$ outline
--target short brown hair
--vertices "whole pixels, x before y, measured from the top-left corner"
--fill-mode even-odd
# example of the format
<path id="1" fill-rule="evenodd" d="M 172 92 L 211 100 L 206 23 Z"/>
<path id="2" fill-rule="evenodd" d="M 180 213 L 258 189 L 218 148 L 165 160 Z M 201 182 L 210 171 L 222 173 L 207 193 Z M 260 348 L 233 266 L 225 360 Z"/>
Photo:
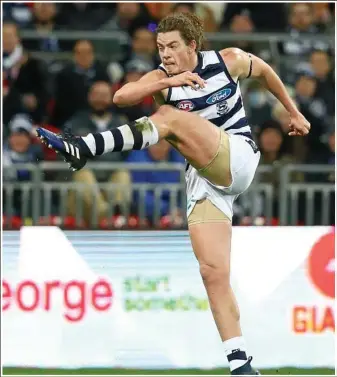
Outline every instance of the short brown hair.
<path id="1" fill-rule="evenodd" d="M 202 47 L 204 36 L 204 32 L 203 23 L 195 14 L 191 13 L 177 13 L 168 16 L 161 20 L 156 31 L 159 33 L 164 33 L 174 31 L 179 31 L 180 35 L 188 46 L 194 39 L 196 42 L 196 52 L 198 52 Z"/>

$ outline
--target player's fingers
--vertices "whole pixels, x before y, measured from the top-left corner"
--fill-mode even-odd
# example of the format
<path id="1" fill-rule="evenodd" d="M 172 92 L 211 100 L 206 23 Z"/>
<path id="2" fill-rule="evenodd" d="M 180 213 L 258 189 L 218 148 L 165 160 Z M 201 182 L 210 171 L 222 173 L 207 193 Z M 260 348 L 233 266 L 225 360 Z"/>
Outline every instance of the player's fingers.
<path id="1" fill-rule="evenodd" d="M 191 80 L 195 80 L 196 74 L 195 74 L 191 72 L 187 72 L 187 77 L 186 75 L 187 79 Z"/>
<path id="2" fill-rule="evenodd" d="M 297 129 L 298 132 L 300 132 L 300 134 L 305 135 L 309 133 L 309 131 L 305 124 L 304 125 L 298 128 Z"/>
<path id="3" fill-rule="evenodd" d="M 205 82 L 198 74 L 194 74 L 194 80 L 198 83 L 201 88 L 205 88 Z"/>
<path id="4" fill-rule="evenodd" d="M 205 84 L 203 80 L 202 79 L 198 79 L 194 81 L 198 84 L 198 86 L 201 88 L 205 88 Z"/>
<path id="5" fill-rule="evenodd" d="M 303 136 L 304 134 L 302 130 L 299 130 L 294 128 L 292 129 L 291 129 L 289 133 L 288 134 L 288 135 L 293 136 Z"/>
<path id="6" fill-rule="evenodd" d="M 194 80 L 187 80 L 187 84 L 193 88 L 195 90 L 197 90 L 197 85 L 192 81 Z"/>

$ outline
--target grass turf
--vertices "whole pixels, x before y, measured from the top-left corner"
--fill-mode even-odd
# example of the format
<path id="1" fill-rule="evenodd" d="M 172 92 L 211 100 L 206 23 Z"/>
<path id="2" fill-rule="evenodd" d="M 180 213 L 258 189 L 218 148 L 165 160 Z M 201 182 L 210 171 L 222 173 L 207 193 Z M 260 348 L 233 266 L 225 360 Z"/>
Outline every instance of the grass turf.
<path id="1" fill-rule="evenodd" d="M 61 375 L 119 375 L 139 375 L 143 374 L 148 375 L 206 375 L 229 375 L 229 369 L 214 369 L 210 370 L 190 369 L 164 370 L 150 370 L 128 369 L 93 368 L 73 369 L 51 369 L 29 368 L 3 367 L 3 375 Z M 334 370 L 325 368 L 315 369 L 282 368 L 278 369 L 269 369 L 261 370 L 262 375 L 334 375 Z"/>

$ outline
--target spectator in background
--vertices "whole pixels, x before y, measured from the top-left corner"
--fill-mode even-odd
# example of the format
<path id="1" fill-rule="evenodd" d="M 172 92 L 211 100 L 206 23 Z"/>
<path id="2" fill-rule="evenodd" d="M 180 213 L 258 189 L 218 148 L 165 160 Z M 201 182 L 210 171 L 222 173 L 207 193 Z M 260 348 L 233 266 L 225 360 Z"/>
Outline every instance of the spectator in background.
<path id="1" fill-rule="evenodd" d="M 321 183 L 326 184 L 335 185 L 335 129 L 333 126 L 329 131 L 327 144 L 324 146 L 324 150 L 317 154 L 314 149 L 305 163 L 311 163 L 318 164 L 329 165 L 334 168 L 331 172 L 311 173 L 306 173 L 306 182 Z M 330 195 L 318 190 L 313 193 L 311 201 L 314 203 L 314 225 L 322 225 L 323 204 L 325 202 L 328 206 L 328 224 L 335 224 L 335 190 L 331 191 Z M 304 202 L 302 206 L 306 206 Z"/>
<path id="2" fill-rule="evenodd" d="M 126 64 L 125 71 L 125 75 L 121 82 L 115 86 L 114 91 L 115 92 L 122 86 L 126 84 L 126 83 L 138 81 L 142 76 L 152 70 L 151 66 L 147 62 L 140 59 L 135 59 L 130 61 Z M 154 112 L 156 104 L 151 96 L 145 98 L 142 102 L 133 106 L 121 107 L 116 107 L 116 111 L 120 114 L 124 115 L 128 118 L 129 122 L 144 116 L 149 116 Z"/>
<path id="3" fill-rule="evenodd" d="M 204 4 L 200 3 L 174 3 L 171 12 L 174 13 L 194 13 L 203 21 L 204 27 L 204 32 L 215 32 L 217 29 L 217 24 L 215 18 L 211 9 Z"/>
<path id="4" fill-rule="evenodd" d="M 223 16 L 227 7 L 229 3 L 221 2 L 207 2 L 205 5 L 207 8 L 211 10 L 216 23 L 216 30 L 219 30 L 221 24 L 223 20 Z"/>
<path id="5" fill-rule="evenodd" d="M 95 3 L 77 2 L 67 2 L 60 4 L 60 21 L 62 25 L 65 30 L 96 30 L 100 28 L 102 24 L 106 22 L 113 15 L 114 11 L 114 4 Z"/>
<path id="6" fill-rule="evenodd" d="M 279 202 L 278 198 L 279 190 L 279 186 L 280 168 L 287 164 L 296 162 L 292 156 L 283 152 L 283 148 L 284 136 L 282 131 L 278 125 L 270 124 L 262 129 L 259 136 L 259 145 L 261 152 L 261 156 L 260 165 L 266 165 L 272 167 L 272 171 L 259 174 L 259 181 L 262 183 L 268 183 L 272 184 L 274 190 L 273 211 L 274 216 L 278 217 L 279 213 Z M 291 182 L 298 182 L 303 180 L 303 174 L 295 172 L 291 176 Z"/>
<path id="7" fill-rule="evenodd" d="M 250 33 L 254 32 L 254 25 L 249 13 L 244 13 L 246 14 L 238 14 L 233 17 L 230 22 L 229 29 L 233 34 L 240 33 Z M 233 47 L 237 47 L 244 50 L 245 51 L 249 52 L 254 53 L 254 44 L 248 41 L 242 40 L 239 40 L 231 42 L 231 46 Z"/>
<path id="8" fill-rule="evenodd" d="M 134 3 L 117 3 L 119 14 L 116 14 L 103 28 L 114 30 L 123 31 L 130 34 L 126 37 L 127 44 L 121 42 L 120 47 L 120 51 L 122 55 L 122 59 L 117 62 L 109 62 L 108 69 L 114 84 L 120 82 L 125 74 L 125 66 L 130 60 L 139 59 L 147 61 L 154 70 L 160 64 L 160 60 L 157 51 L 156 44 L 156 40 L 154 32 L 154 25 L 151 24 L 148 18 L 144 18 L 140 15 L 142 11 L 142 4 Z M 119 22 L 127 28 L 125 29 L 119 26 Z M 128 30 L 127 25 L 130 20 L 130 27 Z M 132 21 L 134 16 L 136 21 Z M 134 22 L 140 26 L 135 26 Z M 147 13 L 146 8 L 144 13 Z"/>
<path id="9" fill-rule="evenodd" d="M 327 114 L 327 107 L 323 99 L 316 96 L 317 81 L 311 72 L 303 72 L 298 78 L 295 85 L 296 93 L 296 100 L 299 106 L 301 112 L 311 124 L 311 131 L 307 137 L 308 149 L 308 153 L 312 153 L 312 151 L 316 151 L 318 153 L 323 152 L 324 148 L 323 141 L 324 133 L 325 135 L 330 127 L 330 123 Z"/>
<path id="10" fill-rule="evenodd" d="M 88 94 L 88 100 L 89 108 L 87 109 L 78 111 L 66 124 L 66 128 L 71 128 L 73 133 L 80 136 L 85 136 L 89 133 L 100 132 L 111 129 L 127 122 L 127 119 L 115 114 L 112 110 L 112 92 L 109 83 L 102 81 L 96 81 L 91 87 Z M 113 153 L 110 155 L 102 155 L 101 159 L 107 157 L 110 161 L 122 159 L 119 153 Z"/>
<path id="11" fill-rule="evenodd" d="M 314 149 L 312 152 L 309 156 L 308 160 L 305 162 L 310 163 L 323 164 L 334 165 L 335 163 L 335 129 L 333 126 L 329 131 L 326 145 L 324 145 L 324 149 L 322 153 L 317 153 Z M 332 178 L 329 174 L 328 181 L 332 181 Z M 321 181 L 321 179 L 316 179 L 317 181 Z M 323 179 L 324 182 L 327 179 Z M 323 176 L 327 176 L 325 175 L 323 174 Z"/>
<path id="12" fill-rule="evenodd" d="M 30 7 L 25 3 L 13 3 L 5 2 L 7 3 L 2 3 L 3 17 L 3 21 L 6 22 L 12 22 L 18 25 L 18 27 L 25 27 L 32 19 L 32 15 Z"/>
<path id="13" fill-rule="evenodd" d="M 30 179 L 30 173 L 28 170 L 10 171 L 5 169 L 15 164 L 24 163 L 36 163 L 41 160 L 43 160 L 43 155 L 41 145 L 32 143 L 33 131 L 33 125 L 28 117 L 24 114 L 16 114 L 9 123 L 9 134 L 7 139 L 4 144 L 3 153 L 4 181 L 26 181 Z"/>
<path id="14" fill-rule="evenodd" d="M 328 152 L 326 158 L 326 163 L 332 166 L 335 166 L 335 129 L 333 128 L 330 132 L 328 140 Z M 334 172 L 333 172 L 329 174 L 327 178 L 327 181 L 331 183 L 335 183 L 335 176 Z M 333 209 L 335 209 L 335 206 L 332 206 Z"/>
<path id="15" fill-rule="evenodd" d="M 62 41 L 59 40 L 51 33 L 60 29 L 60 26 L 58 22 L 58 12 L 57 5 L 52 2 L 45 2 L 43 3 L 34 3 L 32 8 L 33 14 L 33 19 L 26 27 L 27 29 L 31 29 L 35 31 L 40 35 L 40 39 L 25 39 L 24 44 L 25 48 L 31 51 L 56 52 L 67 50 L 71 50 L 72 42 Z"/>
<path id="16" fill-rule="evenodd" d="M 115 14 L 111 18 L 111 19 L 101 26 L 101 29 L 108 30 L 118 30 L 127 32 L 131 36 L 136 29 L 143 28 L 149 28 L 154 32 L 155 25 L 146 7 L 143 3 L 127 2 L 122 2 L 117 4 L 117 9 Z"/>
<path id="17" fill-rule="evenodd" d="M 43 159 L 43 155 L 41 145 L 32 144 L 33 126 L 28 117 L 24 114 L 18 114 L 11 119 L 9 126 L 9 136 L 3 147 L 2 163 L 3 165 L 3 177 L 4 183 L 9 182 L 23 182 L 31 180 L 31 171 L 24 169 L 12 170 L 11 168 L 18 164 L 29 163 L 36 163 Z M 15 188 L 12 194 L 11 204 L 12 204 L 10 212 L 15 216 L 20 216 L 25 215 L 31 216 L 32 212 L 31 190 L 26 192 L 27 196 L 23 197 L 23 193 L 22 189 Z M 4 200 L 4 210 L 7 210 L 6 200 Z"/>
<path id="18" fill-rule="evenodd" d="M 331 165 L 335 164 L 335 130 L 333 127 L 332 130 L 330 132 L 328 141 L 329 149 L 330 152 L 329 153 L 330 155 L 328 156 L 327 163 Z"/>
<path id="19" fill-rule="evenodd" d="M 160 63 L 157 52 L 155 34 L 146 28 L 143 27 L 135 30 L 132 36 L 131 46 L 130 51 L 126 58 L 122 63 L 122 65 L 124 68 L 128 61 L 136 59 L 140 59 L 145 61 L 152 66 L 151 70 L 156 68 Z"/>
<path id="20" fill-rule="evenodd" d="M 152 18 L 157 22 L 158 22 L 165 17 L 171 12 L 172 4 L 173 3 L 167 2 L 159 2 L 154 3 L 150 2 L 152 3 L 145 3 L 145 5 L 151 17 Z"/>
<path id="21" fill-rule="evenodd" d="M 300 37 L 305 36 L 315 36 L 318 32 L 318 30 L 314 23 L 314 17 L 312 3 L 292 3 L 289 8 L 288 29 L 293 39 L 283 43 L 282 48 L 283 53 L 289 56 L 300 57 L 307 57 L 314 48 L 321 49 L 326 51 L 330 47 L 325 42 L 307 39 L 305 40 Z"/>
<path id="22" fill-rule="evenodd" d="M 110 130 L 128 121 L 124 118 L 111 112 L 112 100 L 111 86 L 106 82 L 99 81 L 93 84 L 89 92 L 88 97 L 89 109 L 80 111 L 73 116 L 66 124 L 66 128 L 71 128 L 73 132 L 80 136 L 85 136 L 89 133 Z M 93 209 L 95 195 L 97 201 L 96 206 L 100 218 L 106 216 L 109 206 L 112 205 L 106 198 L 106 194 L 100 191 L 97 187 L 97 182 L 104 182 L 119 183 L 129 187 L 130 183 L 129 173 L 123 170 L 118 170 L 114 172 L 101 170 L 95 171 L 86 168 L 74 173 L 72 176 L 73 181 L 79 183 L 84 183 L 90 185 L 81 192 L 81 200 L 83 200 L 85 209 L 85 219 L 89 222 Z M 110 198 L 116 206 L 121 206 L 130 202 L 130 194 L 128 194 L 124 186 L 123 189 L 116 189 Z M 111 163 L 123 161 L 129 152 L 121 152 L 102 155 L 98 160 Z M 71 194 L 69 202 L 69 208 L 70 214 L 75 215 L 76 211 L 75 204 L 74 193 Z"/>
<path id="23" fill-rule="evenodd" d="M 8 123 L 13 116 L 20 112 L 27 113 L 35 123 L 39 123 L 45 118 L 47 103 L 49 98 L 48 87 L 48 73 L 45 64 L 40 60 L 31 56 L 28 52 L 23 49 L 18 33 L 16 25 L 11 23 L 4 23 L 3 28 L 3 123 Z"/>
<path id="24" fill-rule="evenodd" d="M 325 32 L 330 28 L 332 28 L 333 23 L 332 14 L 334 14 L 334 8 L 335 4 L 333 3 L 319 2 L 314 2 L 316 3 L 312 3 L 313 11 L 313 15 L 315 24 L 320 32 Z"/>
<path id="25" fill-rule="evenodd" d="M 145 3 L 145 4 L 151 16 L 154 20 L 159 21 L 165 17 L 172 12 L 193 12 L 204 21 L 204 30 L 207 32 L 213 32 L 217 30 L 218 26 L 222 19 L 223 8 L 225 7 L 225 3 L 220 3 L 216 4 L 212 3 L 180 3 L 162 2 L 160 3 Z"/>
<path id="26" fill-rule="evenodd" d="M 265 120 L 271 118 L 271 110 L 272 106 L 270 102 L 270 98 L 268 92 L 260 82 L 256 80 L 249 82 L 246 93 L 245 97 L 245 103 L 247 111 L 247 115 L 249 120 L 249 123 L 252 127 L 254 133 L 258 132 Z"/>
<path id="27" fill-rule="evenodd" d="M 327 107 L 327 110 L 330 116 L 334 115 L 335 108 L 334 81 L 334 77 L 331 68 L 331 59 L 326 51 L 319 50 L 315 50 L 311 53 L 310 60 L 311 68 L 316 78 L 317 82 L 316 95 L 324 100 Z"/>
<path id="28" fill-rule="evenodd" d="M 251 18 L 252 22 L 255 26 L 257 31 L 261 32 L 274 31 L 284 31 L 286 25 L 285 8 L 285 4 L 277 3 L 269 3 L 265 2 L 257 3 L 235 3 L 229 2 L 224 10 L 222 25 L 222 29 L 227 29 L 231 22 L 233 17 L 237 15 L 247 15 Z"/>
<path id="29" fill-rule="evenodd" d="M 272 109 L 272 121 L 264 122 L 263 128 L 270 123 L 274 122 L 273 123 L 282 130 L 284 140 L 283 145 L 283 151 L 288 155 L 292 155 L 297 163 L 304 163 L 306 156 L 307 151 L 306 140 L 305 138 L 301 138 L 291 137 L 288 136 L 290 120 L 289 113 L 283 106 L 280 102 L 276 102 Z"/>
<path id="30" fill-rule="evenodd" d="M 196 4 L 194 3 L 174 3 L 171 10 L 171 13 L 195 13 L 196 8 Z"/>
<path id="31" fill-rule="evenodd" d="M 275 163 L 282 164 L 294 161 L 292 156 L 283 152 L 284 135 L 281 128 L 277 124 L 270 123 L 264 127 L 261 131 L 259 135 L 259 144 L 261 151 L 261 160 L 260 164 L 275 165 Z"/>
<path id="32" fill-rule="evenodd" d="M 180 163 L 184 164 L 184 158 L 165 140 L 163 140 L 149 148 L 139 151 L 132 151 L 127 158 L 127 162 L 136 164 L 139 163 L 148 163 L 159 164 L 163 162 Z M 141 183 L 158 184 L 172 184 L 181 182 L 181 173 L 178 171 L 167 171 L 162 170 L 133 171 L 131 174 L 133 184 Z M 182 191 L 177 191 L 177 196 L 176 205 L 172 205 L 171 200 L 170 191 L 168 190 L 161 191 L 158 209 L 158 213 L 160 217 L 174 214 L 170 212 L 171 206 L 174 213 L 177 217 L 181 217 L 180 207 Z M 154 189 L 148 189 L 145 194 L 145 214 L 153 224 L 154 218 L 154 214 L 156 206 L 156 197 Z M 134 207 L 133 211 L 137 211 L 139 199 L 139 192 L 136 191 L 133 199 Z"/>
<path id="33" fill-rule="evenodd" d="M 61 128 L 63 127 L 65 122 L 71 118 L 77 111 L 87 109 L 88 107 L 88 95 L 89 89 L 94 82 L 101 81 L 110 82 L 106 65 L 96 59 L 92 43 L 86 40 L 80 40 L 76 42 L 74 49 L 74 62 L 70 63 L 57 74 L 55 80 L 55 104 L 51 120 L 51 124 Z"/>

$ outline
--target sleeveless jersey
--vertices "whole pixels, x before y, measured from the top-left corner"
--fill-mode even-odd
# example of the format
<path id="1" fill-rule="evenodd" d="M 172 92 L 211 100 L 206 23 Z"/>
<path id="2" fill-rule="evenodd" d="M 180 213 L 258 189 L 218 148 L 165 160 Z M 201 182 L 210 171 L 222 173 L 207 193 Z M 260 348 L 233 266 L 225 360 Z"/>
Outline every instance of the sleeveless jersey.
<path id="1" fill-rule="evenodd" d="M 241 135 L 246 137 L 252 139 L 251 130 L 247 120 L 243 104 L 239 83 L 230 75 L 224 62 L 219 52 L 215 51 L 203 51 L 198 53 L 198 64 L 193 73 L 198 73 L 201 78 L 206 81 L 206 87 L 195 90 L 189 86 L 177 87 L 169 88 L 166 103 L 184 111 L 193 112 L 206 119 L 218 127 L 231 134 Z M 162 63 L 158 68 L 167 73 Z"/>

